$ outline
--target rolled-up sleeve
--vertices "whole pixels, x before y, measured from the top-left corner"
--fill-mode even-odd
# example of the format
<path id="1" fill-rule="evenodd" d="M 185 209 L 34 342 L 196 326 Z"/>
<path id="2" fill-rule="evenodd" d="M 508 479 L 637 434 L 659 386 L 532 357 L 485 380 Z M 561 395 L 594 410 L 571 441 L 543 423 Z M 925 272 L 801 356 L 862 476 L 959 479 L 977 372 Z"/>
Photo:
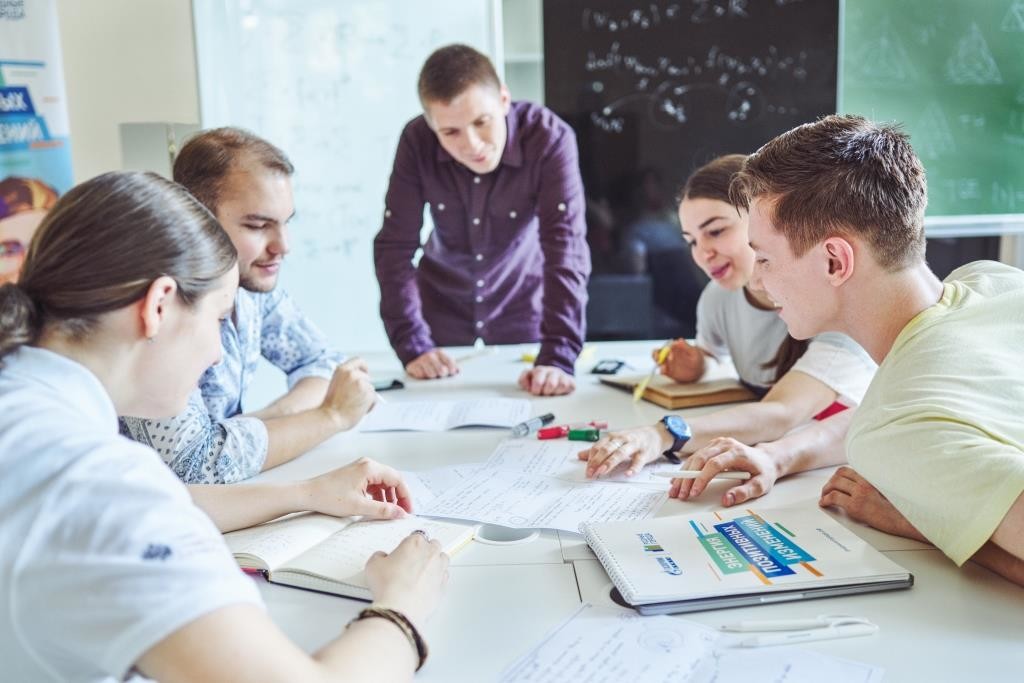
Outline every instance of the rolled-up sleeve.
<path id="1" fill-rule="evenodd" d="M 289 389 L 301 380 L 308 377 L 331 378 L 336 368 L 346 358 L 343 354 L 329 347 L 326 337 L 301 311 L 295 302 L 283 289 L 278 288 L 262 300 L 262 325 L 260 335 L 261 355 L 286 374 Z"/>
<path id="2" fill-rule="evenodd" d="M 585 332 L 584 314 L 587 300 L 587 282 L 592 268 L 586 240 L 584 191 L 579 168 L 575 135 L 566 125 L 543 162 L 538 200 L 539 231 L 541 247 L 544 258 L 544 286 L 541 325 L 541 348 L 535 364 L 556 366 L 572 375 L 575 361 L 581 350 Z"/>
<path id="3" fill-rule="evenodd" d="M 191 395 L 185 411 L 172 418 L 155 420 L 132 417 L 120 417 L 120 429 L 122 434 L 154 449 L 182 481 L 188 484 L 220 484 L 236 482 L 256 475 L 261 471 L 267 455 L 268 436 L 265 424 L 257 418 L 238 416 L 216 421 L 211 419 L 201 393 L 197 390 Z"/>
<path id="4" fill-rule="evenodd" d="M 376 273 L 380 288 L 380 313 L 389 341 L 403 365 L 435 347 L 429 327 L 424 318 L 413 258 L 420 246 L 420 231 L 423 224 L 424 196 L 417 164 L 415 137 L 410 123 L 405 129 L 400 139 L 385 199 L 383 225 L 374 240 L 374 257 Z"/>

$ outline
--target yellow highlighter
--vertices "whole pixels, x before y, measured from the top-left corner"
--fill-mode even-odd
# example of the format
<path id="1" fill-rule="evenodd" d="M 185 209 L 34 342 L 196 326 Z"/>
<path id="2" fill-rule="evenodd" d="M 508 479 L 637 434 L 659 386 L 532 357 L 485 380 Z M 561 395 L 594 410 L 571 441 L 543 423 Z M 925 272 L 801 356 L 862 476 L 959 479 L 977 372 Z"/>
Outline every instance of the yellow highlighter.
<path id="1" fill-rule="evenodd" d="M 658 352 L 656 364 L 649 374 L 636 386 L 633 392 L 633 401 L 635 403 L 640 401 L 648 385 L 665 361 L 669 353 L 671 346 L 671 341 L 662 347 Z"/>

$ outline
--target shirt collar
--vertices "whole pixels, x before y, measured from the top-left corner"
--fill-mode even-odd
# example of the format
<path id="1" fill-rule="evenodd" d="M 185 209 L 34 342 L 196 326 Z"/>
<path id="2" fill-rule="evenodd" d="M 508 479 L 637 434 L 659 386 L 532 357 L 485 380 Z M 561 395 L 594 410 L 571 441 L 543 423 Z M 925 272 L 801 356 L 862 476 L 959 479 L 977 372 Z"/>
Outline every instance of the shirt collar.
<path id="1" fill-rule="evenodd" d="M 523 158 L 521 144 L 518 133 L 515 103 L 511 104 L 509 112 L 506 116 L 507 137 L 500 164 L 512 167 L 522 167 Z M 456 161 L 438 142 L 436 154 L 436 161 L 440 163 Z M 431 134 L 437 135 L 431 128 Z"/>
<path id="2" fill-rule="evenodd" d="M 85 366 L 63 355 L 39 347 L 23 346 L 4 359 L 4 373 L 23 377 L 26 382 L 44 386 L 59 394 L 65 403 L 79 412 L 92 423 L 117 433 L 117 414 L 111 398 L 98 378 Z"/>
<path id="3" fill-rule="evenodd" d="M 512 104 L 506 117 L 507 133 L 506 145 L 500 163 L 512 167 L 518 167 L 522 166 L 523 157 L 522 152 L 522 145 L 518 130 L 515 102 Z"/>

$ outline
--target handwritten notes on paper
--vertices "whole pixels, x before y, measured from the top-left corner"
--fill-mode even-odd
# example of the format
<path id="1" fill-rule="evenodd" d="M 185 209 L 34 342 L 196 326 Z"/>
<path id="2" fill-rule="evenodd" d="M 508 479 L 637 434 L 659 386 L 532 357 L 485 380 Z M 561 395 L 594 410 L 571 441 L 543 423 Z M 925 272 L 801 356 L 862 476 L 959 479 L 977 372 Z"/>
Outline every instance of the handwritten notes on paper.
<path id="1" fill-rule="evenodd" d="M 879 683 L 883 674 L 882 668 L 827 656 L 812 651 L 786 647 L 767 650 L 749 650 L 732 647 L 729 637 L 705 626 L 674 617 L 661 616 L 649 617 L 584 604 L 575 614 L 549 634 L 533 649 L 507 668 L 500 679 L 501 683 L 559 683 L 572 680 L 576 683 L 617 683 L 621 681 L 643 681 L 653 683 L 747 683 L 752 680 L 781 681 L 788 683 Z"/>
<path id="2" fill-rule="evenodd" d="M 530 414 L 529 400 L 494 398 L 472 400 L 393 402 L 378 404 L 360 423 L 359 430 L 363 432 L 392 431 L 444 431 L 467 426 L 510 427 L 529 418 Z"/>
<path id="3" fill-rule="evenodd" d="M 405 471 L 401 473 L 404 481 L 409 489 L 412 496 L 414 506 L 417 511 L 433 502 L 446 491 L 460 484 L 477 473 L 483 465 L 479 463 L 474 463 L 463 465 L 456 465 L 415 472 Z"/>
<path id="4" fill-rule="evenodd" d="M 560 440 L 550 440 L 544 441 L 525 439 L 503 441 L 488 459 L 486 466 L 492 468 L 515 469 L 523 473 L 549 476 L 572 482 L 587 482 L 594 481 L 586 478 L 584 461 L 579 460 L 578 453 L 587 447 L 579 442 Z M 618 468 L 613 475 L 604 477 L 598 481 L 605 482 L 610 481 L 658 485 L 664 487 L 670 480 L 652 476 L 653 472 L 678 470 L 680 466 L 666 461 L 647 465 L 631 477 L 625 477 L 625 467 Z"/>
<path id="5" fill-rule="evenodd" d="M 578 442 L 511 439 L 500 444 L 486 462 L 452 466 L 417 472 L 404 472 L 403 476 L 412 493 L 416 511 L 423 515 L 475 521 L 516 528 L 538 528 L 557 529 L 577 533 L 580 522 L 599 522 L 643 519 L 653 516 L 667 499 L 667 480 L 650 477 L 651 470 L 679 467 L 669 464 L 649 466 L 633 477 L 617 476 L 597 481 L 585 478 L 585 464 L 576 457 L 585 446 Z M 615 483 L 624 481 L 658 485 L 633 487 Z"/>
<path id="6" fill-rule="evenodd" d="M 579 523 L 586 521 L 618 521 L 652 517 L 667 498 L 666 491 L 645 487 L 630 487 L 612 483 L 575 483 L 548 476 L 524 473 L 511 469 L 483 467 L 476 474 L 451 488 L 420 510 L 422 515 L 475 521 L 517 528 L 544 528 L 578 532 Z"/>

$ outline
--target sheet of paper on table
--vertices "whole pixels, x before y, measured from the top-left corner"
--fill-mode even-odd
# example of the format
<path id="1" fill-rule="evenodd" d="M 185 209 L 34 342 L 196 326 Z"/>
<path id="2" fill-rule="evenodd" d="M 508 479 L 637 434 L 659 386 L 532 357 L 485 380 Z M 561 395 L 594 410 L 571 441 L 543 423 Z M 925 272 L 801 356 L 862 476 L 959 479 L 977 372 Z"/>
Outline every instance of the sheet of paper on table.
<path id="1" fill-rule="evenodd" d="M 576 532 L 582 522 L 635 520 L 652 517 L 667 499 L 667 491 L 645 486 L 628 486 L 616 483 L 567 481 L 549 476 L 525 473 L 513 469 L 482 467 L 472 476 L 446 490 L 433 501 L 417 509 L 418 513 L 427 516 L 466 520 L 517 528 L 557 529 Z"/>
<path id="2" fill-rule="evenodd" d="M 412 495 L 414 504 L 418 513 L 420 508 L 433 502 L 446 491 L 458 485 L 475 474 L 484 466 L 481 462 L 461 465 L 455 465 L 419 471 L 405 471 L 401 472 L 402 477 Z"/>
<path id="3" fill-rule="evenodd" d="M 508 428 L 530 418 L 530 401 L 523 399 L 492 398 L 451 401 L 416 401 L 380 403 L 360 422 L 359 432 L 394 431 L 444 431 L 461 427 L 478 426 Z"/>
<path id="4" fill-rule="evenodd" d="M 491 468 L 514 469 L 523 473 L 544 475 L 574 482 L 623 482 L 658 486 L 666 490 L 671 480 L 653 476 L 654 472 L 668 472 L 680 469 L 680 465 L 662 461 L 646 465 L 632 477 L 625 476 L 625 466 L 620 466 L 610 475 L 597 480 L 585 478 L 586 463 L 578 458 L 578 453 L 593 445 L 584 442 L 561 440 L 510 439 L 499 444 L 484 465 Z"/>
<path id="5" fill-rule="evenodd" d="M 681 618 L 663 616 L 645 617 L 618 610 L 584 604 L 577 612 L 541 640 L 539 644 L 508 667 L 499 680 L 503 683 L 559 683 L 570 680 L 576 683 L 617 683 L 621 681 L 643 681 L 647 683 L 749 683 L 753 681 L 785 681 L 789 683 L 879 683 L 885 670 L 875 666 L 828 656 L 809 650 L 791 647 L 752 649 L 735 647 L 736 637 Z"/>

